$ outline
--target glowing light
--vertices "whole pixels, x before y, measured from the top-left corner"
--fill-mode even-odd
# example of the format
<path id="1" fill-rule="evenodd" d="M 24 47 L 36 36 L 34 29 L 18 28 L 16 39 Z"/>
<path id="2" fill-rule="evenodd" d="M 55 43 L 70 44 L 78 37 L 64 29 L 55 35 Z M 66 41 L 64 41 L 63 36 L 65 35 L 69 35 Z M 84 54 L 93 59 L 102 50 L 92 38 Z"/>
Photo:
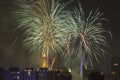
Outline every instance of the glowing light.
<path id="1" fill-rule="evenodd" d="M 66 68 L 69 70 L 67 71 L 71 73 L 72 71 L 70 68 Z"/>
<path id="2" fill-rule="evenodd" d="M 118 66 L 118 63 L 115 63 L 112 65 L 117 66 Z"/>
<path id="3" fill-rule="evenodd" d="M 43 55 L 43 59 L 42 68 L 47 68 L 46 56 L 45 52 Z"/>
<path id="4" fill-rule="evenodd" d="M 80 64 L 80 76 L 82 76 L 83 70 L 83 66 L 82 59 L 81 57 Z"/>
<path id="5" fill-rule="evenodd" d="M 46 57 L 46 54 L 43 54 L 43 57 Z"/>
<path id="6" fill-rule="evenodd" d="M 117 73 L 114 71 L 112 71 L 113 76 L 115 74 Z"/>

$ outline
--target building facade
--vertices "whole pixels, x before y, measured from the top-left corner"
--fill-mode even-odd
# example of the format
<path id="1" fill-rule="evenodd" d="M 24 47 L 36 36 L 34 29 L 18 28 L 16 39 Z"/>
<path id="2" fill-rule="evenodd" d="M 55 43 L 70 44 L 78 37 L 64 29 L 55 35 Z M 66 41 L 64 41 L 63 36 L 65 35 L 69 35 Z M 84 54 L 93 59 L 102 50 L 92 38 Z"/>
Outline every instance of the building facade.
<path id="1" fill-rule="evenodd" d="M 33 68 L 32 67 L 28 67 L 23 70 L 19 70 L 19 68 L 15 67 L 11 67 L 11 69 L 10 67 L 8 71 L 7 69 L 7 71 L 1 68 L 0 71 L 0 80 L 72 80 L 72 76 L 68 69 L 66 68 L 62 68 L 54 70 L 48 70 L 48 68 L 40 68 L 37 70 L 33 70 Z"/>
<path id="2" fill-rule="evenodd" d="M 111 80 L 120 80 L 120 58 L 112 58 L 111 61 Z"/>

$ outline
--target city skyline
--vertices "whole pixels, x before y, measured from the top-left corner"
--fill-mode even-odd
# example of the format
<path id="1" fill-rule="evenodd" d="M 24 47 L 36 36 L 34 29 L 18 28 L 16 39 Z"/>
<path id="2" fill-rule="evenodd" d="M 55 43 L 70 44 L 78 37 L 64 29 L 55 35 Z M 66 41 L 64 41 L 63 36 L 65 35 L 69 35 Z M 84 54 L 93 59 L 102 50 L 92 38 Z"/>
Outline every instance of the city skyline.
<path id="1" fill-rule="evenodd" d="M 0 10 L 1 8 L 0 15 L 1 19 L 0 20 L 0 25 L 1 23 L 0 30 L 0 66 L 21 66 L 22 62 L 24 65 L 22 65 L 23 66 L 27 65 L 26 66 L 31 64 L 31 58 L 29 57 L 25 57 L 25 53 L 27 53 L 24 49 L 20 44 L 21 43 L 14 45 L 13 42 L 14 44 L 13 37 L 14 39 L 16 35 L 12 30 L 13 26 L 16 26 L 13 16 L 11 16 L 12 8 L 13 7 L 14 7 L 12 2 L 8 0 L 1 0 L 0 3 Z M 118 2 L 115 2 L 107 0 L 106 1 L 102 0 L 92 0 L 90 1 L 82 0 L 83 3 L 81 3 L 87 11 L 90 8 L 96 9 L 96 7 L 100 7 L 100 10 L 104 13 L 104 17 L 108 19 L 109 20 L 106 25 L 109 26 L 105 28 L 111 29 L 110 30 L 112 34 L 113 40 L 111 41 L 110 42 L 111 47 L 110 48 L 107 55 L 106 54 L 106 59 L 102 60 L 99 65 L 98 63 L 97 65 L 101 67 L 104 66 L 102 69 L 105 70 L 111 64 L 108 64 L 106 67 L 106 63 L 111 63 L 110 62 L 111 57 L 118 56 L 120 56 L 120 39 L 119 34 L 120 36 L 119 19 L 120 15 L 118 14 L 120 13 L 118 8 L 119 8 Z M 78 0 L 74 0 L 76 1 L 71 5 L 76 5 L 77 1 Z M 32 62 L 32 66 L 33 65 L 36 63 Z M 6 63 L 9 61 L 11 63 Z M 36 62 L 39 63 L 39 61 Z M 35 57 L 34 55 L 34 57 L 33 60 Z M 13 58 L 14 56 L 14 60 Z M 101 65 L 103 66 L 100 66 Z M 104 68 L 105 66 L 105 69 Z"/>

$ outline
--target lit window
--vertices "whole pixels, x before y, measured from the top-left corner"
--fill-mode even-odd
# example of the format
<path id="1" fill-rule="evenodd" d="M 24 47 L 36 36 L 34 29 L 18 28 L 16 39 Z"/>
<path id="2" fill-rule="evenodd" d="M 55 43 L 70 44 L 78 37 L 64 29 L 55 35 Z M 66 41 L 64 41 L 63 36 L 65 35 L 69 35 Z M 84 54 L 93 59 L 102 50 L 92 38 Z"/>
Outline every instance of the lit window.
<path id="1" fill-rule="evenodd" d="M 112 65 L 117 66 L 118 66 L 118 63 L 115 63 Z"/>
<path id="2" fill-rule="evenodd" d="M 114 71 L 111 72 L 113 75 L 117 73 Z"/>

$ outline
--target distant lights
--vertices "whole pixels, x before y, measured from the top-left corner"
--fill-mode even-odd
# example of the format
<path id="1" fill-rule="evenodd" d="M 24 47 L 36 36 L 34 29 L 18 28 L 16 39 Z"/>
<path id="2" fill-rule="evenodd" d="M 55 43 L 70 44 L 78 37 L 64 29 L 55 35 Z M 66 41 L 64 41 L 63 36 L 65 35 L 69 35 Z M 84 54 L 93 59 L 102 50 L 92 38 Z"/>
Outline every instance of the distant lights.
<path id="1" fill-rule="evenodd" d="M 72 71 L 70 68 L 66 68 L 69 70 L 67 71 L 71 73 Z"/>
<path id="2" fill-rule="evenodd" d="M 113 75 L 117 73 L 114 71 L 111 72 Z"/>
<path id="3" fill-rule="evenodd" d="M 118 63 L 115 63 L 112 65 L 117 66 L 118 66 Z"/>
<path id="4" fill-rule="evenodd" d="M 47 57 L 46 56 L 45 52 L 43 55 L 43 58 Z"/>

